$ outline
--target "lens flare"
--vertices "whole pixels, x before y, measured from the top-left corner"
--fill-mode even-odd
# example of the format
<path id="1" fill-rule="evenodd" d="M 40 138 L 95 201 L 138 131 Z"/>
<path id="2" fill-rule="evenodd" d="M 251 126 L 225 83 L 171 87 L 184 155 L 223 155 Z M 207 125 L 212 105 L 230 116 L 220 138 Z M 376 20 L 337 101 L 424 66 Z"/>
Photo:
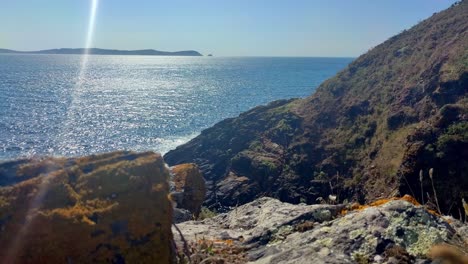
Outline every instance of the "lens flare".
<path id="1" fill-rule="evenodd" d="M 77 88 L 81 88 L 82 82 L 82 80 L 86 72 L 86 69 L 88 61 L 89 53 L 89 49 L 91 48 L 93 39 L 97 9 L 98 5 L 98 0 L 92 0 L 90 15 L 88 26 L 87 34 L 84 53 L 82 57 L 81 66 L 78 80 L 76 89 Z"/>
<path id="2" fill-rule="evenodd" d="M 38 188 L 28 205 L 28 210 L 25 216 L 26 218 L 23 225 L 20 229 L 10 245 L 7 255 L 3 263 L 15 263 L 15 260 L 22 247 L 24 238 L 25 238 L 29 230 L 34 225 L 34 220 L 38 210 L 41 206 L 49 188 L 50 182 L 55 175 L 50 175 L 46 171 L 43 175 Z M 67 117 L 62 132 L 57 136 L 57 144 L 63 144 L 63 137 L 66 133 L 70 133 L 69 131 L 73 124 L 71 116 L 76 107 L 76 101 L 82 89 L 82 86 L 84 82 L 88 61 L 89 54 L 89 50 L 92 44 L 94 32 L 96 16 L 99 0 L 91 0 L 91 5 L 90 14 L 87 31 L 85 47 L 83 55 L 81 57 L 81 63 L 79 73 L 74 88 L 71 93 L 71 103 L 67 111 Z M 52 165 L 49 172 L 57 168 Z"/>
<path id="3" fill-rule="evenodd" d="M 69 142 L 68 140 L 73 133 L 73 129 L 76 124 L 75 119 L 82 113 L 77 113 L 80 99 L 83 92 L 83 86 L 86 81 L 86 73 L 87 73 L 90 50 L 92 46 L 95 26 L 96 17 L 98 6 L 98 0 L 91 0 L 91 4 L 90 13 L 84 49 L 84 51 L 81 57 L 79 72 L 74 86 L 71 92 L 70 97 L 71 100 L 67 110 L 65 119 L 62 125 L 62 129 L 55 140 L 57 149 L 56 154 L 63 154 L 68 149 L 78 148 L 77 147 L 75 142 Z"/>

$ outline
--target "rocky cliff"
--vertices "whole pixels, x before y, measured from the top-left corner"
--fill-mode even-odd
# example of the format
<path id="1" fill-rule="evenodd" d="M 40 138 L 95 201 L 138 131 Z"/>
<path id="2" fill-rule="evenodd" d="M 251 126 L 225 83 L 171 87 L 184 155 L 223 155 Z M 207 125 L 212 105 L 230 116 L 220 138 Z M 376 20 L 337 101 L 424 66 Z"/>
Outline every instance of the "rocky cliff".
<path id="1" fill-rule="evenodd" d="M 172 221 L 172 207 L 168 199 L 169 187 L 169 173 L 160 155 L 152 153 L 115 152 L 79 158 L 45 158 L 34 160 L 21 160 L 0 164 L 0 262 L 5 263 L 170 263 L 175 256 L 171 227 Z"/>
<path id="2" fill-rule="evenodd" d="M 468 199 L 468 16 L 468 1 L 462 1 L 391 38 L 358 58 L 334 77 L 326 81 L 308 98 L 289 101 L 279 101 L 252 109 L 236 118 L 227 119 L 204 131 L 197 137 L 163 156 L 170 165 L 192 162 L 198 164 L 206 177 L 209 190 L 207 204 L 218 208 L 243 204 L 263 195 L 273 196 L 283 201 L 313 203 L 330 195 L 337 196 L 338 201 L 351 200 L 365 202 L 380 197 L 390 197 L 399 194 L 411 194 L 421 202 L 435 206 L 439 202 L 441 210 L 458 216 L 462 198 Z"/>

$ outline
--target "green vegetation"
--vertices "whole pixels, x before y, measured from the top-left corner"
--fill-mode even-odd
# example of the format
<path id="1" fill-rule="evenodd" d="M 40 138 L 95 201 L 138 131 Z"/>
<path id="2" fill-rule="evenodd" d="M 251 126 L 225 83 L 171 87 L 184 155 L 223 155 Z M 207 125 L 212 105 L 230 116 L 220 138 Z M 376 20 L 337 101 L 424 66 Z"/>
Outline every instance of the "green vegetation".
<path id="1" fill-rule="evenodd" d="M 356 263 L 361 264 L 367 264 L 372 263 L 368 260 L 370 259 L 363 254 L 357 253 L 356 252 L 353 256 L 354 261 L 356 261 Z"/>
<path id="2" fill-rule="evenodd" d="M 209 208 L 202 206 L 200 213 L 197 219 L 195 220 L 202 220 L 211 218 L 216 216 L 218 214 L 214 211 L 209 209 Z"/>
<path id="3" fill-rule="evenodd" d="M 449 126 L 447 130 L 438 138 L 436 145 L 438 151 L 437 155 L 440 159 L 448 155 L 447 152 L 455 146 L 462 144 L 468 144 L 468 122 L 465 121 Z"/>

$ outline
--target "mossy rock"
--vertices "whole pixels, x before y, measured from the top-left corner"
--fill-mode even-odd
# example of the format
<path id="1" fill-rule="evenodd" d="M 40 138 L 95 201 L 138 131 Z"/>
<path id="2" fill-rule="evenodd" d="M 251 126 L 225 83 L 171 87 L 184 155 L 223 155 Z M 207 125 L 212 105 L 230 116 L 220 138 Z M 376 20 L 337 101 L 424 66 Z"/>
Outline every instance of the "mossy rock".
<path id="1" fill-rule="evenodd" d="M 127 263 L 170 263 L 175 255 L 170 246 L 173 240 L 171 231 L 172 217 L 172 208 L 168 199 L 168 183 L 169 173 L 160 155 L 153 153 L 114 152 L 112 153 L 72 159 L 58 158 L 49 158 L 24 162 L 14 170 L 8 170 L 26 180 L 0 188 L 0 258 L 7 263 Z"/>

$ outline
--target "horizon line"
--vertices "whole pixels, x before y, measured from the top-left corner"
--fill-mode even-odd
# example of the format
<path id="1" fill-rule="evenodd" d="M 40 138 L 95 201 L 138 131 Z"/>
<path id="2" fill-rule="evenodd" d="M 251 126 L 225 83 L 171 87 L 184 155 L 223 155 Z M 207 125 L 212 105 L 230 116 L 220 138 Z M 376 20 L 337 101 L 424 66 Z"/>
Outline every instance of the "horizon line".
<path id="1" fill-rule="evenodd" d="M 202 53 L 194 49 L 179 50 L 173 51 L 160 50 L 152 48 L 134 49 L 128 49 L 106 48 L 93 47 L 91 48 L 68 48 L 62 47 L 60 48 L 53 48 L 30 50 L 19 50 L 11 48 L 0 48 L 0 54 L 9 54 L 7 53 L 2 53 L 1 50 L 8 50 L 18 52 L 36 52 L 52 50 L 71 49 L 81 49 L 85 50 L 90 49 L 111 50 L 118 51 L 142 51 L 149 50 L 173 53 L 171 52 L 194 51 L 199 52 L 204 57 L 210 57 L 209 54 L 213 54 L 212 57 L 268 57 L 303 58 L 356 58 L 363 54 L 352 56 L 348 55 L 344 56 L 330 55 L 220 55 L 218 56 L 213 53 Z M 83 55 L 81 54 L 22 54 L 25 55 Z M 127 55 L 130 56 L 154 56 L 152 55 Z M 89 54 L 92 55 L 103 55 L 110 56 L 105 54 Z M 126 56 L 124 55 L 117 55 L 120 56 Z"/>

